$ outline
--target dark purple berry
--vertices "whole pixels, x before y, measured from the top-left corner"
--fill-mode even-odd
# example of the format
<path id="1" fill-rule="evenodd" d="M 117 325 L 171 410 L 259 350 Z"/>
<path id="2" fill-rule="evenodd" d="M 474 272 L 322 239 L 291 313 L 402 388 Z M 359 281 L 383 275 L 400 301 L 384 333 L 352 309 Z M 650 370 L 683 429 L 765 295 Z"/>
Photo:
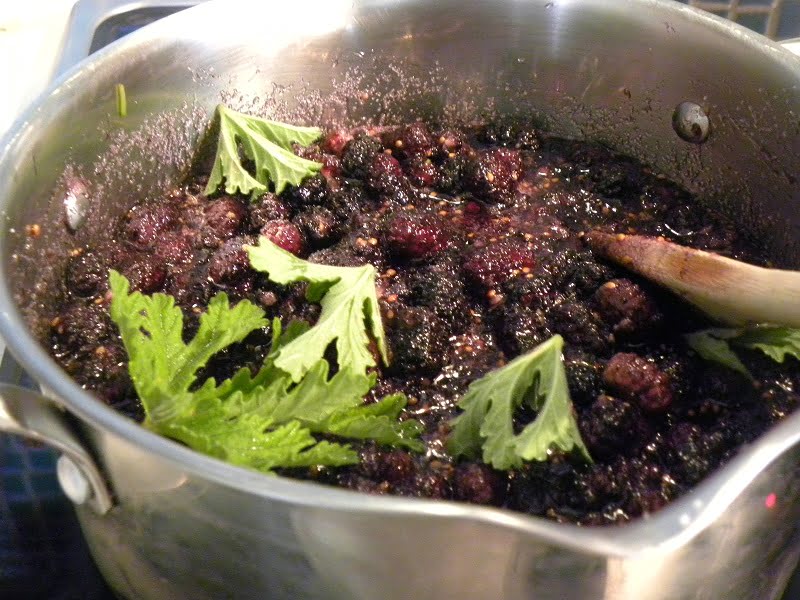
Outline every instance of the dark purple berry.
<path id="1" fill-rule="evenodd" d="M 303 256 L 305 252 L 305 241 L 298 227 L 289 221 L 285 220 L 273 220 L 265 223 L 261 229 L 260 234 L 268 239 L 279 247 L 296 256 Z"/>
<path id="2" fill-rule="evenodd" d="M 92 303 L 88 304 L 77 303 L 70 305 L 51 322 L 51 331 L 58 346 L 57 353 L 64 353 L 79 354 L 95 350 L 109 335 L 112 329 L 107 307 Z"/>
<path id="3" fill-rule="evenodd" d="M 479 202 L 473 200 L 469 200 L 464 206 L 464 214 L 474 217 L 487 215 L 487 211 L 485 206 Z"/>
<path id="4" fill-rule="evenodd" d="M 247 210 L 241 201 L 228 197 L 221 197 L 210 202 L 205 209 L 205 221 L 206 227 L 212 230 L 218 239 L 227 239 L 238 234 L 241 230 L 247 214 Z"/>
<path id="5" fill-rule="evenodd" d="M 348 143 L 352 139 L 352 135 L 345 129 L 336 129 L 326 134 L 322 142 L 322 147 L 325 151 L 341 157 Z"/>
<path id="6" fill-rule="evenodd" d="M 179 265 L 187 263 L 193 258 L 194 252 L 191 235 L 190 233 L 178 232 L 173 232 L 163 235 L 158 241 L 154 249 L 154 256 L 171 266 Z"/>
<path id="7" fill-rule="evenodd" d="M 492 220 L 490 212 L 487 206 L 480 202 L 473 200 L 469 200 L 464 204 L 463 211 L 463 215 L 461 223 L 461 228 L 467 232 L 472 232 L 477 234 L 486 232 L 492 226 Z"/>
<path id="8" fill-rule="evenodd" d="M 509 480 L 508 505 L 515 509 L 534 514 L 543 515 L 547 513 L 553 518 L 556 507 L 562 510 L 575 503 L 578 482 L 574 471 L 562 463 L 554 464 L 549 462 L 527 464 Z M 585 493 L 579 498 L 585 504 L 587 499 Z"/>
<path id="9" fill-rule="evenodd" d="M 554 306 L 550 311 L 548 317 L 551 330 L 563 336 L 567 343 L 591 349 L 595 352 L 602 352 L 608 345 L 607 336 L 602 331 L 599 317 L 584 304 L 575 302 L 564 302 Z"/>
<path id="10" fill-rule="evenodd" d="M 392 363 L 392 368 L 400 373 L 421 372 L 432 372 L 442 367 L 448 359 L 446 351 L 446 338 L 444 325 L 431 309 L 418 307 L 400 307 L 397 311 L 394 327 L 389 336 L 389 340 L 394 359 Z"/>
<path id="11" fill-rule="evenodd" d="M 385 192 L 398 185 L 404 178 L 400 163 L 393 157 L 387 154 L 381 153 L 374 158 L 370 166 L 368 177 L 368 181 L 370 188 L 380 193 Z"/>
<path id="12" fill-rule="evenodd" d="M 518 305 L 522 307 L 537 308 L 548 311 L 555 305 L 559 298 L 559 293 L 553 289 L 552 283 L 545 277 L 529 277 L 513 277 L 502 284 L 497 290 L 502 293 L 506 305 Z"/>
<path id="13" fill-rule="evenodd" d="M 572 400 L 578 405 L 587 405 L 593 403 L 600 393 L 603 367 L 598 361 L 593 360 L 591 356 L 578 351 L 573 353 L 565 359 L 564 364 L 567 376 L 568 386 Z"/>
<path id="14" fill-rule="evenodd" d="M 431 160 L 423 155 L 415 155 L 406 160 L 405 169 L 411 182 L 418 187 L 435 187 L 438 181 L 438 170 Z"/>
<path id="15" fill-rule="evenodd" d="M 394 147 L 404 155 L 409 157 L 415 155 L 430 156 L 434 147 L 432 137 L 426 125 L 420 122 L 417 122 L 404 127 L 399 131 L 397 139 L 394 143 Z"/>
<path id="16" fill-rule="evenodd" d="M 505 148 L 497 148 L 481 152 L 474 161 L 470 163 L 468 170 L 468 183 L 471 190 L 480 197 L 493 202 L 504 202 L 510 200 L 522 173 L 522 164 L 519 151 Z"/>
<path id="17" fill-rule="evenodd" d="M 459 151 L 464 144 L 463 135 L 459 131 L 450 129 L 441 132 L 436 141 L 438 153 L 442 156 L 448 156 Z"/>
<path id="18" fill-rule="evenodd" d="M 500 474 L 483 464 L 469 463 L 456 466 L 453 486 L 455 498 L 460 500 L 477 504 L 492 505 L 499 505 L 504 498 L 505 487 L 503 479 Z"/>
<path id="19" fill-rule="evenodd" d="M 514 356 L 527 352 L 552 337 L 553 333 L 548 327 L 547 320 L 543 312 L 522 306 L 512 304 L 502 307 L 496 321 L 495 329 L 500 343 L 505 351 Z"/>
<path id="20" fill-rule="evenodd" d="M 251 240 L 239 237 L 226 241 L 210 258 L 208 266 L 208 276 L 211 282 L 219 286 L 230 286 L 235 285 L 250 277 L 253 272 L 251 268 L 248 255 L 243 247 L 244 243 L 250 243 Z"/>
<path id="21" fill-rule="evenodd" d="M 437 216 L 415 211 L 398 211 L 388 217 L 384 226 L 383 238 L 390 253 L 397 258 L 413 260 L 428 260 L 446 249 L 451 238 L 444 221 Z"/>
<path id="22" fill-rule="evenodd" d="M 610 458 L 621 452 L 630 452 L 635 451 L 641 437 L 641 433 L 644 425 L 638 409 L 635 405 L 623 400 L 601 395 L 592 405 L 582 420 L 581 425 L 582 434 L 592 456 L 600 458 Z"/>
<path id="23" fill-rule="evenodd" d="M 447 261 L 420 268 L 412 275 L 410 287 L 412 304 L 419 306 L 426 306 L 430 308 L 452 329 L 462 330 L 466 324 L 464 317 L 468 312 L 467 301 L 464 285 L 459 276 L 459 270 L 455 261 Z"/>
<path id="24" fill-rule="evenodd" d="M 531 269 L 536 262 L 532 250 L 523 242 L 512 239 L 507 239 L 495 242 L 474 250 L 466 257 L 463 267 L 464 273 L 470 282 L 488 289 L 493 288 L 514 276 L 519 275 L 523 268 Z"/>
<path id="25" fill-rule="evenodd" d="M 189 264 L 174 268 L 168 277 L 165 288 L 165 292 L 175 298 L 177 303 L 183 306 L 202 306 L 206 304 L 213 294 L 212 291 L 212 286 L 206 277 L 197 272 L 194 265 Z"/>
<path id="26" fill-rule="evenodd" d="M 130 282 L 132 290 L 139 291 L 145 294 L 151 294 L 159 291 L 163 288 L 167 275 L 167 271 L 163 263 L 154 257 L 145 255 L 134 259 L 122 268 L 122 274 L 126 276 Z"/>
<path id="27" fill-rule="evenodd" d="M 327 180 L 323 175 L 319 174 L 306 178 L 299 186 L 287 189 L 282 196 L 287 199 L 296 210 L 303 210 L 311 206 L 316 206 L 324 204 L 326 200 L 328 192 Z"/>
<path id="28" fill-rule="evenodd" d="M 607 323 L 612 326 L 615 334 L 630 336 L 636 336 L 646 333 L 659 325 L 662 318 L 660 311 L 648 293 L 638 285 L 628 279 L 616 279 L 607 282 L 598 289 L 595 296 L 599 304 L 600 311 Z"/>
<path id="29" fill-rule="evenodd" d="M 178 212 L 171 204 L 141 204 L 132 208 L 126 215 L 123 226 L 125 237 L 139 248 L 146 248 L 152 246 L 161 234 L 174 228 L 178 222 Z"/>
<path id="30" fill-rule="evenodd" d="M 341 162 L 339 158 L 331 154 L 325 154 L 321 157 L 320 161 L 323 166 L 320 172 L 323 177 L 327 180 L 330 185 L 333 180 L 338 182 L 338 178 L 341 174 Z"/>
<path id="31" fill-rule="evenodd" d="M 289 208 L 285 203 L 272 193 L 267 193 L 256 201 L 251 208 L 250 217 L 251 227 L 254 232 L 259 231 L 268 221 L 279 220 L 289 220 L 291 217 L 291 212 Z"/>
<path id="32" fill-rule="evenodd" d="M 402 450 L 382 450 L 371 444 L 365 447 L 361 453 L 361 463 L 358 470 L 373 480 L 386 481 L 395 485 L 407 480 L 413 477 L 415 470 L 413 457 L 407 452 Z"/>
<path id="33" fill-rule="evenodd" d="M 568 283 L 574 285 L 577 291 L 583 294 L 589 294 L 594 293 L 603 282 L 609 279 L 610 269 L 602 264 L 597 262 L 590 253 L 575 253 L 572 267 L 569 271 L 569 279 Z"/>
<path id="34" fill-rule="evenodd" d="M 67 289 L 76 296 L 85 297 L 92 296 L 107 288 L 108 268 L 103 260 L 96 252 L 84 252 L 69 258 L 66 268 L 66 281 Z"/>
<path id="35" fill-rule="evenodd" d="M 679 423 L 667 433 L 668 453 L 670 461 L 681 478 L 685 479 L 688 484 L 695 484 L 707 474 L 720 461 L 720 451 L 723 447 L 723 439 L 718 432 L 704 432 L 698 425 L 687 423 Z"/>
<path id="36" fill-rule="evenodd" d="M 383 147 L 379 139 L 365 134 L 362 134 L 349 141 L 345 147 L 341 163 L 342 168 L 345 174 L 357 178 L 363 178 L 367 177 L 374 159 L 378 155 L 383 153 Z"/>
<path id="37" fill-rule="evenodd" d="M 414 463 L 413 458 L 408 452 L 400 450 L 394 450 L 387 453 L 382 462 L 382 478 L 392 483 L 398 483 L 408 478 L 414 471 Z"/>
<path id="38" fill-rule="evenodd" d="M 603 373 L 603 382 L 626 399 L 637 401 L 644 411 L 658 413 L 668 408 L 672 401 L 672 389 L 670 377 L 659 369 L 656 365 L 633 353 L 617 353 L 608 362 Z"/>
<path id="39" fill-rule="evenodd" d="M 383 190 L 380 195 L 380 200 L 385 203 L 395 206 L 401 206 L 414 205 L 420 198 L 419 192 L 410 183 L 405 177 L 399 181 L 397 185 L 391 186 L 387 189 Z"/>
<path id="40" fill-rule="evenodd" d="M 450 487 L 446 473 L 433 469 L 427 469 L 417 473 L 412 484 L 407 487 L 402 487 L 397 490 L 400 494 L 416 497 L 438 499 L 445 499 L 449 497 Z"/>
<path id="41" fill-rule="evenodd" d="M 327 247 L 339 241 L 343 233 L 343 229 L 341 223 L 332 212 L 325 208 L 314 206 L 298 214 L 293 220 L 294 223 L 304 236 L 310 246 L 314 249 L 318 249 Z"/>
<path id="42" fill-rule="evenodd" d="M 442 163 L 439 169 L 439 175 L 436 184 L 437 189 L 443 192 L 451 194 L 458 192 L 462 188 L 464 174 L 467 166 L 468 160 L 465 156 L 459 154 L 455 156 L 446 158 Z"/>
<path id="43" fill-rule="evenodd" d="M 368 201 L 364 188 L 360 185 L 346 182 L 337 190 L 330 193 L 328 199 L 327 206 L 340 222 L 345 223 L 351 223 L 357 220 L 360 216 Z"/>

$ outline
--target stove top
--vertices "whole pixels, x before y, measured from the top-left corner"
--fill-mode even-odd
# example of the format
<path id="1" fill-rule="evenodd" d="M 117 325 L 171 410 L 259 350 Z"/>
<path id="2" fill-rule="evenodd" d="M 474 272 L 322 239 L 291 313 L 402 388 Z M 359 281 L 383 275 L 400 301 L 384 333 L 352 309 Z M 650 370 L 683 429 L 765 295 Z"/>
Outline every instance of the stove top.
<path id="1" fill-rule="evenodd" d="M 31 600 L 111 600 L 115 598 L 95 567 L 79 528 L 72 506 L 60 490 L 55 473 L 56 454 L 47 448 L 33 446 L 23 440 L 0 434 L 0 598 L 17 598 Z M 61 55 L 55 74 L 59 75 L 90 54 L 148 24 L 206 0 L 78 0 L 73 10 Z M 731 2 L 707 2 L 703 0 L 684 0 L 689 4 L 705 8 L 779 39 L 800 35 L 800 0 L 781 2 L 766 2 L 762 0 L 735 0 Z M 6 352 L 0 364 L 0 381 L 34 386 Z M 784 594 L 784 600 L 800 599 L 800 570 Z"/>

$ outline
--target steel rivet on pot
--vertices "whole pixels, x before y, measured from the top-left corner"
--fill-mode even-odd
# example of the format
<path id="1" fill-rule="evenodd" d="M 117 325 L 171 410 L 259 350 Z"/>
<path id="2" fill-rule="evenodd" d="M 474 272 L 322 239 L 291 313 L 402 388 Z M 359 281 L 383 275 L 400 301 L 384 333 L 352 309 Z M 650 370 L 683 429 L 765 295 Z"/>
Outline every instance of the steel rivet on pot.
<path id="1" fill-rule="evenodd" d="M 84 503 L 91 497 L 91 488 L 89 482 L 81 470 L 71 458 L 62 455 L 57 461 L 56 470 L 59 483 L 66 496 L 74 503 L 79 505 Z"/>
<path id="2" fill-rule="evenodd" d="M 89 205 L 89 193 L 86 185 L 80 178 L 74 177 L 68 180 L 67 185 L 67 189 L 63 200 L 64 210 L 64 220 L 69 230 L 73 232 L 80 228 L 84 223 L 87 216 Z"/>
<path id="3" fill-rule="evenodd" d="M 686 101 L 678 104 L 673 113 L 672 120 L 672 127 L 681 139 L 690 143 L 701 144 L 706 141 L 711 131 L 711 126 L 709 117 L 705 110 L 699 105 L 693 102 Z"/>

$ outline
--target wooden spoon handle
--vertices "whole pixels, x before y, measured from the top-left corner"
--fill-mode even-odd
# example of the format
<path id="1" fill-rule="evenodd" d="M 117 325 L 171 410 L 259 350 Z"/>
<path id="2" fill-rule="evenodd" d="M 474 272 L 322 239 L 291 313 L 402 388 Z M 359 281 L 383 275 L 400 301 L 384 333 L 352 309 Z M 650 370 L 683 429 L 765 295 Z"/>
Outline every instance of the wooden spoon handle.
<path id="1" fill-rule="evenodd" d="M 658 238 L 634 235 L 614 234 L 593 231 L 586 235 L 586 241 L 594 252 L 670 289 L 714 318 L 727 324 L 768 323 L 800 328 L 800 272 L 762 268 L 704 251 L 686 247 Z"/>

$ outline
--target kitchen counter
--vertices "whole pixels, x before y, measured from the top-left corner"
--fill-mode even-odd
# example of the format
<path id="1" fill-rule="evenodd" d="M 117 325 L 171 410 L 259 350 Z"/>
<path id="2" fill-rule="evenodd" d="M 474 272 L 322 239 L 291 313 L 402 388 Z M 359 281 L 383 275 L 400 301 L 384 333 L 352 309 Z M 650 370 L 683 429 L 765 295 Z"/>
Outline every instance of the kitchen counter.
<path id="1" fill-rule="evenodd" d="M 76 0 L 26 0 L 22 2 L 0 2 L 0 78 L 9 83 L 0 98 L 0 134 L 6 131 L 16 117 L 49 83 L 59 59 L 69 15 Z"/>

